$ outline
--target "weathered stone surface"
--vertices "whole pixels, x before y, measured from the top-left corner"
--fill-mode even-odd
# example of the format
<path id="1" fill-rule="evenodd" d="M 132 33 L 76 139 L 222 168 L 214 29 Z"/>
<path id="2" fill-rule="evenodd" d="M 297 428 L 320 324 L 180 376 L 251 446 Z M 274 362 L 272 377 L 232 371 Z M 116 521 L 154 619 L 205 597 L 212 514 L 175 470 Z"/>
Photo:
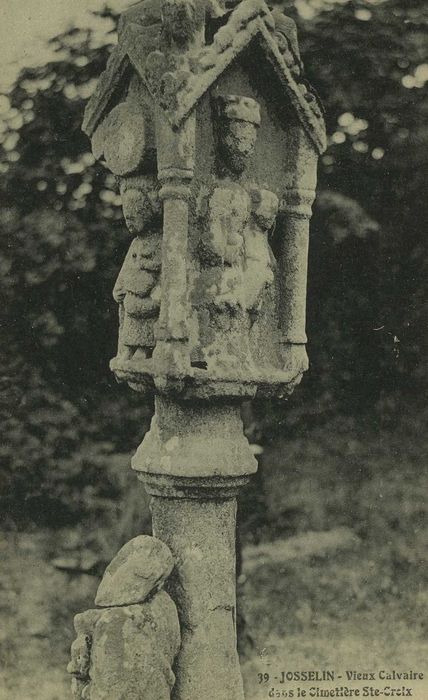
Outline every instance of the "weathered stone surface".
<path id="1" fill-rule="evenodd" d="M 90 698 L 90 681 L 91 653 L 93 638 L 93 631 L 101 613 L 99 610 L 88 610 L 83 613 L 76 615 L 74 619 L 74 624 L 77 637 L 74 641 L 71 647 L 71 660 L 66 670 L 72 675 L 72 681 L 71 685 L 72 695 L 76 700 L 85 700 L 85 698 Z"/>
<path id="2" fill-rule="evenodd" d="M 137 237 L 132 242 L 115 284 L 113 295 L 119 306 L 120 325 L 118 354 L 123 356 L 127 359 L 132 357 L 139 349 L 143 358 L 150 357 L 155 345 L 155 337 L 154 326 L 160 310 L 161 235 L 155 232 L 142 237 Z"/>
<path id="3" fill-rule="evenodd" d="M 167 41 L 174 42 L 180 46 L 184 45 L 192 39 L 196 29 L 195 4 L 189 0 L 164 0 L 162 4 L 162 17 L 163 31 Z"/>
<path id="4" fill-rule="evenodd" d="M 204 403 L 197 404 L 179 403 L 158 397 L 156 401 L 156 411 L 150 429 L 132 461 L 132 467 L 139 472 L 161 474 L 173 476 L 200 477 L 239 477 L 254 473 L 257 468 L 257 463 L 246 438 L 243 434 L 239 406 L 220 405 L 207 407 Z"/>
<path id="5" fill-rule="evenodd" d="M 219 140 L 220 155 L 233 173 L 239 174 L 244 171 L 248 163 L 248 158 L 253 154 L 257 138 L 257 130 L 261 122 L 259 104 L 252 98 L 236 95 L 220 96 L 217 101 Z"/>
<path id="6" fill-rule="evenodd" d="M 131 109 L 123 102 L 112 110 L 102 126 L 103 150 L 106 163 L 109 168 L 115 175 L 122 176 L 136 171 L 145 155 L 146 147 L 146 123 L 141 110 Z"/>
<path id="7" fill-rule="evenodd" d="M 152 592 L 160 589 L 173 569 L 174 561 L 171 552 L 165 544 L 156 538 L 147 536 L 138 536 L 126 544 L 119 552 L 106 569 L 98 590 L 95 601 L 97 605 L 104 607 L 120 605 L 127 605 L 142 602 L 148 598 Z"/>
<path id="8" fill-rule="evenodd" d="M 103 611 L 94 629 L 91 649 L 90 694 L 91 700 L 169 700 L 171 691 L 175 681 L 172 665 L 180 646 L 180 629 L 175 605 L 166 593 L 161 591 L 150 600 L 141 605 L 112 608 Z"/>
<path id="9" fill-rule="evenodd" d="M 180 647 L 180 628 L 175 604 L 164 591 L 160 591 L 143 604 L 108 608 L 100 610 L 89 610 L 75 618 L 75 625 L 78 636 L 72 646 L 72 660 L 67 670 L 73 675 L 72 684 L 73 697 L 80 700 L 168 700 L 175 681 L 172 665 Z"/>
<path id="10" fill-rule="evenodd" d="M 120 189 L 122 200 L 123 211 L 126 223 L 131 233 L 135 235 L 145 234 L 146 235 L 157 231 L 161 232 L 162 222 L 162 206 L 159 197 L 159 184 L 154 176 L 149 175 L 134 177 L 125 177 L 120 180 Z"/>
<path id="11" fill-rule="evenodd" d="M 154 532 L 166 542 L 177 558 L 177 566 L 168 582 L 168 589 L 172 597 L 178 602 L 182 633 L 182 649 L 176 663 L 176 674 L 177 678 L 172 697 L 176 700 L 243 700 L 243 689 L 236 647 L 235 541 L 236 513 L 236 499 L 206 501 L 153 498 L 152 507 Z"/>

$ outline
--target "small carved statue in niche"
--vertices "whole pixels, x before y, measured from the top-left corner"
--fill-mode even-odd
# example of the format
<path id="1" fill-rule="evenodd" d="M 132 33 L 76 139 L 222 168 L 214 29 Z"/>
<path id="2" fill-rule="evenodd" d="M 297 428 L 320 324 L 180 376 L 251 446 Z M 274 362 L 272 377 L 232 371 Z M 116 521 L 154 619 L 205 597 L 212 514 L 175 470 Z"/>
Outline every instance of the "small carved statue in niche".
<path id="1" fill-rule="evenodd" d="M 246 307 L 248 316 L 249 342 L 254 362 L 258 368 L 277 367 L 281 365 L 281 360 L 278 354 L 278 304 L 279 286 L 277 262 L 270 246 L 269 238 L 275 227 L 279 204 L 277 196 L 269 190 L 252 187 L 250 191 L 251 201 L 251 219 L 244 233 L 246 250 L 245 288 L 246 292 Z"/>
<path id="2" fill-rule="evenodd" d="M 216 98 L 217 123 L 218 134 L 219 154 L 222 161 L 232 173 L 239 175 L 244 171 L 248 164 L 248 159 L 253 153 L 257 138 L 257 131 L 261 121 L 259 104 L 252 98 L 235 95 L 225 95 Z"/>
<path id="3" fill-rule="evenodd" d="M 250 192 L 251 202 L 251 217 L 249 223 L 244 232 L 245 248 L 245 271 L 244 275 L 245 283 L 246 308 L 254 321 L 260 312 L 263 302 L 264 293 L 269 286 L 273 284 L 275 278 L 276 262 L 268 241 L 268 235 L 275 223 L 278 211 L 279 201 L 274 193 L 266 189 L 252 188 Z"/>
<path id="4" fill-rule="evenodd" d="M 126 223 L 131 233 L 137 234 L 132 242 L 116 281 L 113 293 L 114 299 L 119 305 L 119 318 L 120 322 L 118 355 L 124 359 L 146 359 L 151 357 L 155 345 L 154 326 L 159 314 L 161 293 L 160 284 L 162 229 L 162 210 L 158 192 L 158 185 L 155 176 L 134 177 L 121 180 L 121 190 L 123 209 Z"/>
<path id="5" fill-rule="evenodd" d="M 249 350 L 245 308 L 244 275 L 244 260 L 245 252 L 243 232 L 249 218 L 250 206 L 250 198 L 244 189 L 235 183 L 228 183 L 228 186 L 215 187 L 212 191 L 204 194 L 200 203 L 200 210 L 203 214 L 202 229 L 199 245 L 199 256 L 201 263 L 200 273 L 195 290 L 193 305 L 198 309 L 200 337 L 208 367 L 215 374 L 226 376 L 231 373 L 237 377 L 252 370 L 251 355 Z"/>
<path id="6" fill-rule="evenodd" d="M 279 204 L 276 194 L 242 179 L 254 150 L 260 119 L 260 108 L 255 99 L 234 95 L 218 96 L 216 108 L 221 177 L 215 180 L 215 187 L 201 193 L 199 210 L 202 223 L 198 251 L 201 263 L 200 274 L 196 287 L 194 304 L 198 309 L 200 340 L 207 366 L 220 376 L 229 376 L 234 379 L 255 377 L 266 364 L 266 353 L 275 365 L 274 351 L 266 351 L 265 344 L 276 345 L 271 341 L 277 326 L 277 307 L 276 262 L 269 244 L 268 235 L 275 223 Z"/>

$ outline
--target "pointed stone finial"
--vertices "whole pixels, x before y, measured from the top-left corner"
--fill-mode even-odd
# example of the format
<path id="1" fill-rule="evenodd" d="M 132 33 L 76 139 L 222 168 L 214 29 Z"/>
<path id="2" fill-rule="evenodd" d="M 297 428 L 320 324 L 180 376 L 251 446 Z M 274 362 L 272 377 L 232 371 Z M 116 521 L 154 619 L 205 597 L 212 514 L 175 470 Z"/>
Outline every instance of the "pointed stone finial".
<path id="1" fill-rule="evenodd" d="M 174 43 L 180 46 L 186 45 L 193 37 L 196 29 L 195 22 L 195 3 L 191 0 L 163 0 L 161 10 L 163 25 L 163 33 L 168 43 Z"/>

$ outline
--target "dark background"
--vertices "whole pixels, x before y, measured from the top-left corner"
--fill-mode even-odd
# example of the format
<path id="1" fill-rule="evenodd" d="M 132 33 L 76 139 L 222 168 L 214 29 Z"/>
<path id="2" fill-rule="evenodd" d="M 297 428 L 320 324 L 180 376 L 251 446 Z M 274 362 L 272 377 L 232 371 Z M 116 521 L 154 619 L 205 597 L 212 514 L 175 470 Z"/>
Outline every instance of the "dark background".
<path id="1" fill-rule="evenodd" d="M 245 406 L 246 433 L 260 455 L 260 472 L 240 504 L 241 536 L 245 546 L 261 546 L 310 533 L 311 545 L 295 565 L 286 565 L 286 584 L 258 576 L 241 576 L 253 640 L 284 633 L 277 614 L 268 614 L 270 600 L 286 612 L 288 634 L 311 634 L 341 621 L 345 610 L 359 619 L 370 612 L 381 625 L 388 613 L 422 645 L 428 633 L 419 605 L 428 612 L 428 574 L 422 565 L 428 534 L 426 515 L 427 341 L 427 216 L 428 108 L 427 3 L 423 0 L 372 2 L 317 3 L 311 18 L 302 19 L 291 2 L 284 8 L 298 23 L 300 44 L 307 75 L 321 96 L 326 112 L 329 147 L 320 160 L 318 196 L 312 221 L 308 299 L 309 372 L 288 403 Z M 0 268 L 2 272 L 1 334 L 1 510 L 11 573 L 6 574 L 6 590 L 19 589 L 13 552 L 28 541 L 33 558 L 56 563 L 79 576 L 97 575 L 121 544 L 149 526 L 148 506 L 129 469 L 129 458 L 142 439 L 152 412 L 130 389 L 117 385 L 107 366 L 115 351 L 118 315 L 110 292 L 130 239 L 124 225 L 115 178 L 93 161 L 88 140 L 80 130 L 84 106 L 113 44 L 97 45 L 91 29 L 75 28 L 52 40 L 56 58 L 43 67 L 23 69 L 9 95 L 1 98 Z M 58 597 L 56 613 L 67 630 L 82 601 L 76 593 L 72 603 Z M 105 9 L 106 43 L 114 39 L 115 13 Z M 322 543 L 325 532 L 336 532 L 338 539 L 326 556 Z M 358 552 L 343 554 L 349 532 L 356 538 Z M 68 632 L 64 631 L 59 646 L 66 644 Z"/>

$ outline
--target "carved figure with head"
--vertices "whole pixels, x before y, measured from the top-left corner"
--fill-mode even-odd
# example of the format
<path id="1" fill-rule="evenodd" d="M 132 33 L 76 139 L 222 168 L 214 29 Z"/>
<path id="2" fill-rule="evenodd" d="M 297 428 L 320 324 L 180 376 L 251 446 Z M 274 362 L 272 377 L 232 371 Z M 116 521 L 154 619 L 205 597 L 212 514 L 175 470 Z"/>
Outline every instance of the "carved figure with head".
<path id="1" fill-rule="evenodd" d="M 120 187 L 124 217 L 129 231 L 134 235 L 142 235 L 155 230 L 162 231 L 162 204 L 159 198 L 159 190 L 160 186 L 157 179 L 154 175 L 146 175 L 144 176 L 121 178 Z"/>
<path id="2" fill-rule="evenodd" d="M 249 159 L 253 154 L 257 138 L 257 132 L 261 122 L 259 103 L 252 98 L 238 95 L 223 95 L 216 98 L 219 153 L 222 161 L 233 174 L 241 174 L 247 166 Z"/>

